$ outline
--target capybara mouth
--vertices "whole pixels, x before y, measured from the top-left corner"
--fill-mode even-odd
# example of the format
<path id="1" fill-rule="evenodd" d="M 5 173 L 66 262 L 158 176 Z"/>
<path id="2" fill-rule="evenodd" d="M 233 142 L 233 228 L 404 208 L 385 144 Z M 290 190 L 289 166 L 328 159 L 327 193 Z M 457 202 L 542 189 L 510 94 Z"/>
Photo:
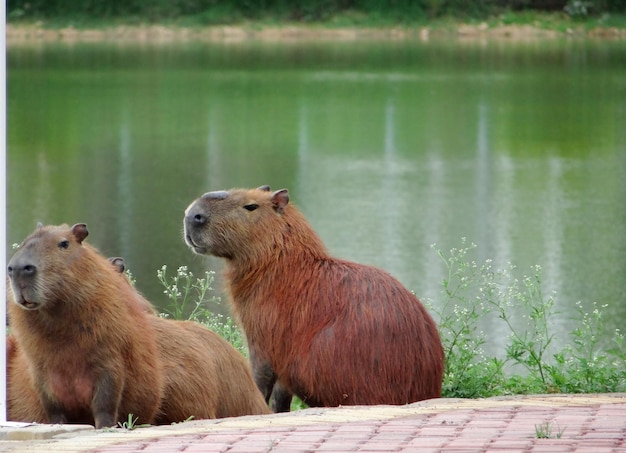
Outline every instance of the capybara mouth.
<path id="1" fill-rule="evenodd" d="M 40 304 L 36 302 L 27 301 L 27 300 L 22 297 L 21 297 L 17 304 L 22 308 L 28 310 L 34 310 L 38 308 Z"/>
<path id="2" fill-rule="evenodd" d="M 186 234 L 185 237 L 186 242 L 189 247 L 197 254 L 205 254 L 206 252 L 206 247 L 203 247 L 196 244 L 193 240 L 190 234 Z"/>
<path id="3" fill-rule="evenodd" d="M 14 286 L 12 286 L 13 302 L 21 308 L 25 310 L 33 310 L 39 308 L 40 304 L 39 302 L 35 302 L 31 301 L 29 296 L 25 294 L 24 289 Z"/>

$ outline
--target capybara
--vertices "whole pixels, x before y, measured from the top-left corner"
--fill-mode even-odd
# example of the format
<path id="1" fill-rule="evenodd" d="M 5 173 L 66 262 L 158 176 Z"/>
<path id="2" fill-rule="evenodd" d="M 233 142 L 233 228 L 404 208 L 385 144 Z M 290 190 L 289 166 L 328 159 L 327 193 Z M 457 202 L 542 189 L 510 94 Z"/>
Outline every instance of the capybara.
<path id="1" fill-rule="evenodd" d="M 153 423 L 162 395 L 163 376 L 156 338 L 150 322 L 151 316 L 141 309 L 141 303 L 130 302 L 140 295 L 129 285 L 120 285 L 120 276 L 106 258 L 85 241 L 89 231 L 84 223 L 71 226 L 39 226 L 19 247 L 7 265 L 10 283 L 8 311 L 12 332 L 27 362 L 29 372 L 49 423 L 87 423 L 99 428 L 111 426 L 133 414 L 138 423 Z"/>
<path id="2" fill-rule="evenodd" d="M 28 368 L 28 363 L 15 338 L 12 334 L 6 337 L 7 363 L 7 419 L 12 421 L 33 422 L 44 423 L 48 421 L 45 413 Z"/>
<path id="3" fill-rule="evenodd" d="M 248 363 L 242 354 L 216 333 L 195 322 L 174 320 L 151 316 L 150 322 L 155 331 L 164 374 L 164 386 L 162 402 L 156 420 L 156 424 L 168 424 L 187 420 L 191 415 L 195 419 L 208 419 L 249 415 L 266 414 L 271 412 L 253 379 Z M 124 274 L 126 267 L 122 257 L 108 258 L 124 279 L 128 282 Z M 139 306 L 147 312 L 155 315 L 156 309 L 145 299 Z"/>
<path id="4" fill-rule="evenodd" d="M 271 192 L 267 185 L 256 189 L 237 189 L 209 192 L 192 202 L 186 210 L 184 220 L 184 239 L 194 253 L 222 257 L 226 260 L 225 285 L 236 316 L 246 335 L 255 379 L 267 401 L 277 380 L 284 389 L 297 395 L 310 406 L 394 404 L 398 405 L 441 396 L 444 354 L 436 325 L 420 301 L 397 280 L 382 270 L 332 257 L 318 236 L 298 209 L 290 205 L 287 189 Z M 288 410 L 282 397 L 278 410 Z"/>

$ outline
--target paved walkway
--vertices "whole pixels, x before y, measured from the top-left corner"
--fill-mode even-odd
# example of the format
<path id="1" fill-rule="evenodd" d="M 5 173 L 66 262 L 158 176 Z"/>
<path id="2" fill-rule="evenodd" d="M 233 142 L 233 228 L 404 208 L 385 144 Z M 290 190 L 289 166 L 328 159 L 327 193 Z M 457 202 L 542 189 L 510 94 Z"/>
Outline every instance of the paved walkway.
<path id="1" fill-rule="evenodd" d="M 89 427 L 39 425 L 19 428 L 0 428 L 0 451 L 16 452 L 169 452 L 226 452 L 230 453 L 285 452 L 443 452 L 447 453 L 466 452 L 555 452 L 626 453 L 626 394 L 603 394 L 599 395 L 567 395 L 533 396 L 471 400 L 441 399 L 401 406 L 346 407 L 331 409 L 311 409 L 285 414 L 187 422 L 175 425 L 125 430 L 95 430 Z M 546 437 L 539 439 L 538 432 Z"/>

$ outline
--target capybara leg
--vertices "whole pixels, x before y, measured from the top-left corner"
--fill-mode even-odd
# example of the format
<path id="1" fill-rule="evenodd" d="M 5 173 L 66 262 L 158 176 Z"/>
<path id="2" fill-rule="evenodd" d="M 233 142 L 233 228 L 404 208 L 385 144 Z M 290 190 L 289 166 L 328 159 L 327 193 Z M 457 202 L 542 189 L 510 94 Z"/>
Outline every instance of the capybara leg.
<path id="1" fill-rule="evenodd" d="M 276 383 L 277 377 L 270 364 L 261 360 L 255 350 L 250 346 L 250 360 L 255 382 L 265 399 L 266 403 L 269 403 L 274 385 Z"/>
<path id="2" fill-rule="evenodd" d="M 292 398 L 292 394 L 278 382 L 274 386 L 272 397 L 272 402 L 271 406 L 273 411 L 277 413 L 280 412 L 289 412 L 290 410 Z"/>
<path id="3" fill-rule="evenodd" d="M 92 411 L 94 418 L 96 429 L 116 426 L 118 408 L 119 408 L 121 393 L 113 378 L 110 374 L 104 374 L 95 387 L 92 402 Z"/>
<path id="4" fill-rule="evenodd" d="M 49 423 L 54 424 L 65 424 L 67 421 L 67 417 L 64 409 L 61 403 L 56 400 L 51 398 L 45 393 L 40 393 L 41 401 L 45 412 L 48 419 Z"/>

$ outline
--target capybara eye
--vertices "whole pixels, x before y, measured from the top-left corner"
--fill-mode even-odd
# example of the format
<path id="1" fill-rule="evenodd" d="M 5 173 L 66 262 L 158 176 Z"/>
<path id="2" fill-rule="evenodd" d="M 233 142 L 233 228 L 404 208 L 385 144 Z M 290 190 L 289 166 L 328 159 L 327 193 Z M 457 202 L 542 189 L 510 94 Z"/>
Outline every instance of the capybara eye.
<path id="1" fill-rule="evenodd" d="M 69 246 L 69 241 L 67 240 L 61 240 L 58 245 L 59 248 L 62 249 L 67 249 Z"/>
<path id="2" fill-rule="evenodd" d="M 256 210 L 259 206 L 260 205 L 256 204 L 253 203 L 251 204 L 244 205 L 244 209 L 249 210 L 247 211 L 252 211 Z"/>

